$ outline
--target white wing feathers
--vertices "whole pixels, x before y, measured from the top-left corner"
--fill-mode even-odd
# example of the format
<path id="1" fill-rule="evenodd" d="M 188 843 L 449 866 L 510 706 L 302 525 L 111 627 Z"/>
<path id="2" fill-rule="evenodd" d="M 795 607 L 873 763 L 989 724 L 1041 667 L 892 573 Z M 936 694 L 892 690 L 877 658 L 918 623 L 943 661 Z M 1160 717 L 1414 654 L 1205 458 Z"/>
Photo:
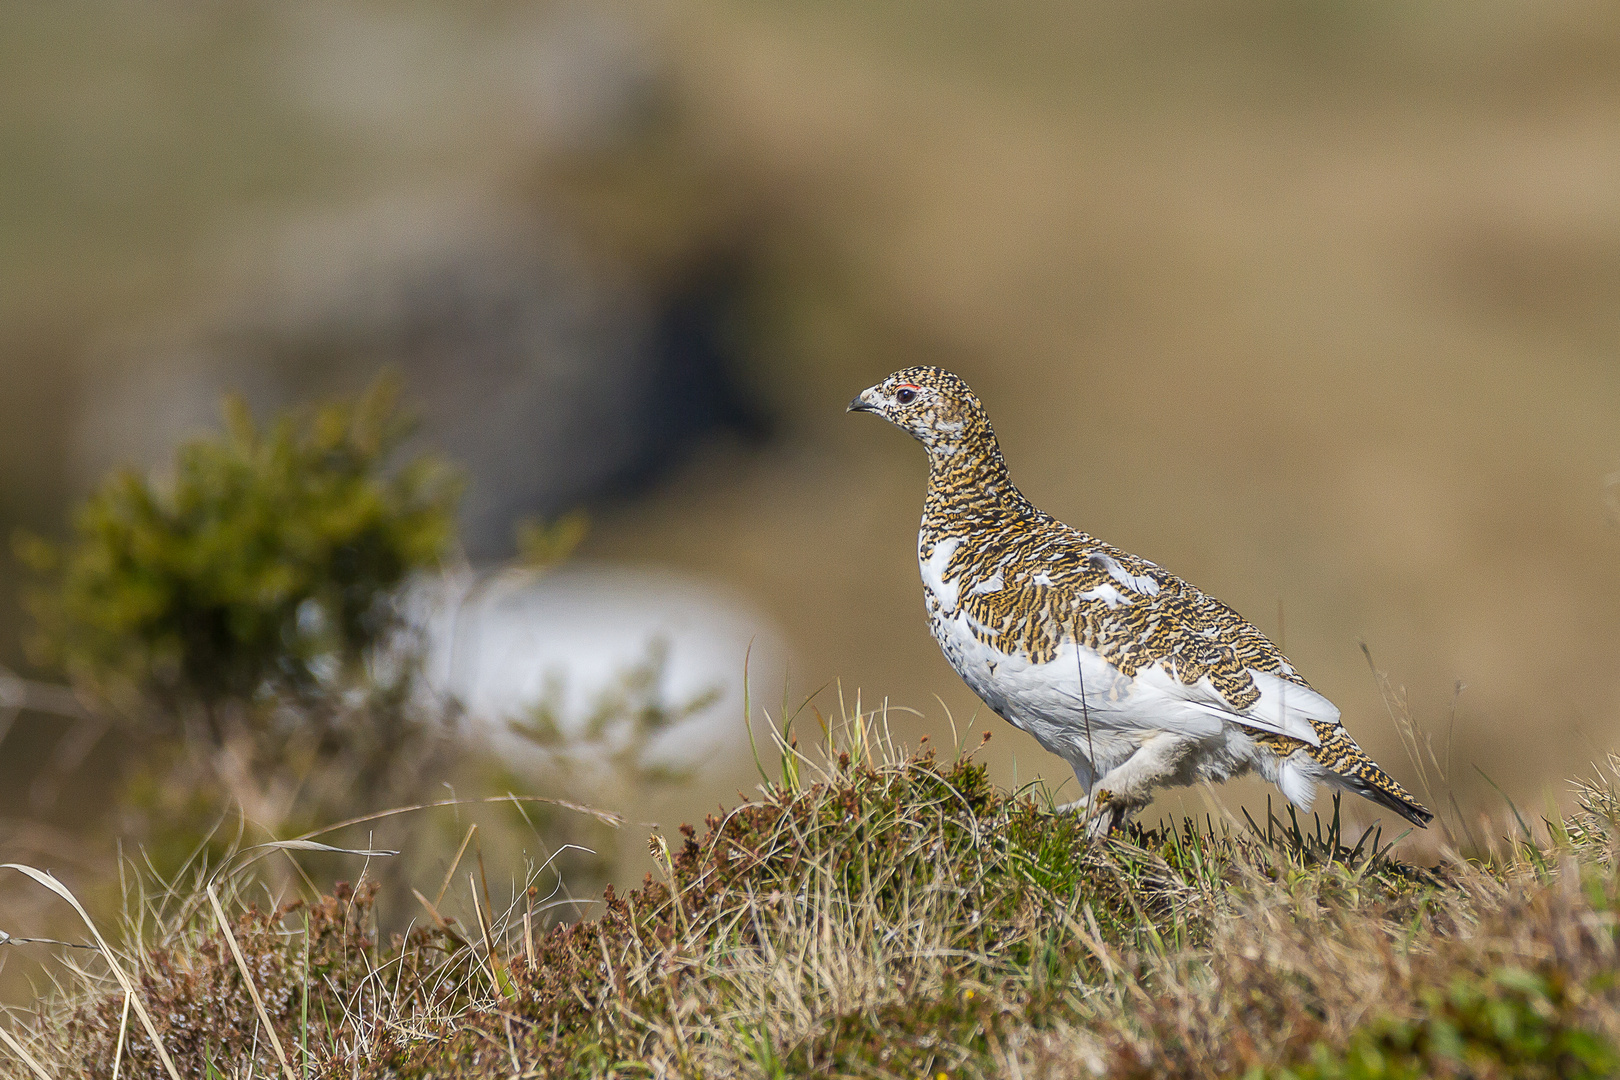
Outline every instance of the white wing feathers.
<path id="1" fill-rule="evenodd" d="M 1320 746 L 1320 740 L 1311 723 L 1317 721 L 1338 724 L 1340 713 L 1336 706 L 1314 690 L 1283 679 L 1267 672 L 1249 669 L 1260 693 L 1259 699 L 1243 711 L 1234 710 L 1204 678 L 1190 687 L 1170 679 L 1190 705 L 1218 715 L 1225 720 L 1258 730 L 1299 739 L 1312 746 Z"/>
<path id="2" fill-rule="evenodd" d="M 1338 724 L 1340 713 L 1336 707 L 1316 691 L 1251 667 L 1249 673 L 1260 691 L 1260 698 L 1246 709 L 1236 710 L 1219 694 L 1206 676 L 1189 686 L 1163 672 L 1164 678 L 1149 678 L 1152 688 L 1217 720 L 1237 723 L 1257 730 L 1299 739 L 1312 746 L 1320 746 L 1320 740 L 1311 724 L 1312 720 Z M 1155 596 L 1160 590 L 1158 582 L 1150 576 L 1129 573 L 1115 557 L 1094 552 L 1089 559 L 1127 589 L 1144 596 Z M 1083 600 L 1103 599 L 1111 611 L 1123 601 L 1116 588 L 1105 585 L 1081 594 Z"/>

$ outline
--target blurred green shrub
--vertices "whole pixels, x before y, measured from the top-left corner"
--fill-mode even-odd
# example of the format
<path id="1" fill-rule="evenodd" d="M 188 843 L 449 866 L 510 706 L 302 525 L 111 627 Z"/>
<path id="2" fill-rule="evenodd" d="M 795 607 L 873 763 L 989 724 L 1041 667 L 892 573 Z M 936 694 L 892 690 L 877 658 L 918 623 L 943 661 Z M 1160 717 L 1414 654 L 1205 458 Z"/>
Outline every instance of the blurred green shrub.
<path id="1" fill-rule="evenodd" d="M 168 472 L 156 478 L 127 470 L 114 475 L 79 509 L 65 543 L 19 537 L 18 553 L 40 576 L 25 599 L 38 624 L 31 649 L 37 661 L 61 671 L 120 728 L 125 743 L 114 828 L 138 839 L 163 865 L 197 848 L 225 813 L 235 810 L 274 833 L 329 822 L 387 800 L 410 799 L 454 763 L 438 751 L 443 727 L 412 699 L 420 649 L 407 630 L 397 599 L 410 574 L 434 566 L 453 544 L 460 478 L 431 456 L 395 463 L 409 426 L 398 413 L 395 384 L 382 379 L 358 399 L 290 413 L 260 429 L 239 399 L 226 401 L 224 431 L 180 447 Z"/>
<path id="2" fill-rule="evenodd" d="M 60 547 L 29 537 L 18 544 L 21 557 L 47 579 L 27 601 L 40 626 L 33 644 L 36 657 L 111 700 L 127 703 L 133 697 L 181 709 L 197 705 L 210 715 L 220 702 L 281 694 L 304 695 L 353 677 L 367 655 L 398 623 L 391 596 L 412 570 L 433 565 L 452 543 L 459 484 L 451 469 L 428 457 L 389 471 L 387 464 L 408 429 L 396 413 L 394 386 L 382 380 L 355 403 L 325 405 L 306 417 L 285 416 L 261 432 L 239 399 L 226 403 L 224 436 L 191 442 L 178 451 L 170 478 L 160 483 L 127 469 L 113 476 L 78 512 L 70 541 Z"/>
<path id="3" fill-rule="evenodd" d="M 289 413 L 260 428 L 239 400 L 226 401 L 223 432 L 181 446 L 167 471 L 154 477 L 127 470 L 114 475 L 80 507 L 65 542 L 18 537 L 17 553 L 39 576 L 26 601 L 38 624 L 31 646 L 36 661 L 65 673 L 99 714 L 116 721 L 126 745 L 109 822 L 118 835 L 135 839 L 160 873 L 173 873 L 204 849 L 220 855 L 232 842 L 218 826 L 234 812 L 279 837 L 387 808 L 431 802 L 441 789 L 559 794 L 590 802 L 623 796 L 630 785 L 671 778 L 641 759 L 655 735 L 713 702 L 713 693 L 673 705 L 663 697 L 665 653 L 661 645 L 590 702 L 583 726 L 563 723 L 560 682 L 516 728 L 549 751 L 554 766 L 518 775 L 474 733 L 457 730 L 458 704 L 418 692 L 423 643 L 405 620 L 398 600 L 411 574 L 435 568 L 453 546 L 460 477 L 431 456 L 397 461 L 409 425 L 399 416 L 395 384 L 383 380 L 358 399 Z M 480 577 L 474 594 L 512 575 L 541 573 L 569 556 L 586 534 L 587 519 L 575 514 L 519 527 L 515 563 Z M 599 886 L 615 842 L 600 829 L 531 811 L 509 830 L 514 843 L 536 834 L 550 851 L 583 840 L 596 854 L 559 860 L 557 864 Z M 443 854 L 431 824 L 412 817 L 393 840 L 412 852 L 382 871 L 401 878 Z"/>

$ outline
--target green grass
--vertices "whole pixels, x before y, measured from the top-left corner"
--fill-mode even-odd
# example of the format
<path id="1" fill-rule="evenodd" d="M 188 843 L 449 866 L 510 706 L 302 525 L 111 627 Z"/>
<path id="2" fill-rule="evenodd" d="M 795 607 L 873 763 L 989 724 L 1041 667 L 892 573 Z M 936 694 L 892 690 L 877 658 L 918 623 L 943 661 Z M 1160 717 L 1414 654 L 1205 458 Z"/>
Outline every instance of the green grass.
<path id="1" fill-rule="evenodd" d="M 1521 836 L 1509 855 L 1413 867 L 1377 835 L 1343 837 L 1335 806 L 1325 817 L 1167 823 L 1104 841 L 1087 841 L 1083 821 L 1052 813 L 1044 790 L 998 791 L 970 756 L 894 753 L 857 719 L 821 754 L 799 755 L 758 797 L 652 848 L 662 873 L 624 896 L 609 890 L 592 917 L 524 938 L 524 908 L 543 916 L 543 874 L 532 868 L 506 911 L 480 909 L 488 888 L 462 892 L 459 922 L 447 915 L 388 943 L 377 940 L 369 883 L 262 911 L 232 896 L 233 933 L 289 1063 L 278 1062 L 224 934 L 193 886 L 166 890 L 119 951 L 180 1077 L 837 1076 L 861 1077 L 1178 1076 L 1294 1078 L 1605 1076 L 1620 1068 L 1620 992 L 1616 985 L 1615 799 L 1609 786 L 1585 786 L 1582 811 L 1530 848 Z M 11 1018 L 14 1036 L 52 1074 L 113 1075 L 162 1076 L 165 1068 L 110 981 L 86 964 L 32 1015 Z M 15 1056 L 3 1068 L 30 1075 Z"/>

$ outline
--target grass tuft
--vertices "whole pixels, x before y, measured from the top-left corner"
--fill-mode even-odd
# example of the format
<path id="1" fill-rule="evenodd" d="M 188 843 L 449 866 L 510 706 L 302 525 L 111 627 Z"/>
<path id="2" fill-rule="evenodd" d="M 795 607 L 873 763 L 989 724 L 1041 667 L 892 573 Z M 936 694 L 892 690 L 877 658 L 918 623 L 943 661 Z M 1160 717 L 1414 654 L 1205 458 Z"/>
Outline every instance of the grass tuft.
<path id="1" fill-rule="evenodd" d="M 1289 1078 L 1601 1076 L 1620 1068 L 1620 998 L 1616 980 L 1615 767 L 1581 789 L 1582 811 L 1535 843 L 1521 833 L 1494 863 L 1452 857 L 1435 868 L 1406 865 L 1377 830 L 1347 837 L 1338 813 L 1234 822 L 1179 820 L 1093 842 L 1075 817 L 1053 814 L 1043 789 L 998 790 L 970 752 L 901 754 L 878 715 L 856 713 L 824 727 L 815 746 L 775 731 L 784 766 L 755 798 L 652 846 L 659 873 L 626 895 L 607 889 L 597 916 L 536 934 L 534 871 L 500 904 L 479 872 L 429 905 L 430 923 L 390 942 L 377 941 L 370 880 L 315 901 L 258 908 L 227 888 L 219 906 L 170 900 L 116 960 L 137 975 L 138 997 L 181 1077 L 794 1076 L 909 1077 L 1163 1076 Z M 12 1040 L 50 1074 L 152 1075 L 162 1069 L 151 1035 L 129 1023 L 122 993 L 86 966 L 79 986 L 12 1024 Z M 13 1050 L 12 1075 L 36 1075 Z"/>

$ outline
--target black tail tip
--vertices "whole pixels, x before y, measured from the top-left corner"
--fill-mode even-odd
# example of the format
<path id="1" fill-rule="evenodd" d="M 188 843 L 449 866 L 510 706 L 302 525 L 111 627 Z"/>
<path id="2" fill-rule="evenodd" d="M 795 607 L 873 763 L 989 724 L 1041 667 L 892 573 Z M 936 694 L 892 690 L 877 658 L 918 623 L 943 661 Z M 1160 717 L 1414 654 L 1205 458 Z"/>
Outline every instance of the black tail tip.
<path id="1" fill-rule="evenodd" d="M 1420 828 L 1426 829 L 1434 817 L 1434 813 L 1419 804 L 1414 803 L 1400 807 L 1397 811 L 1410 822 Z"/>
<path id="2" fill-rule="evenodd" d="M 1398 814 L 1417 827 L 1426 829 L 1434 817 L 1433 813 L 1425 807 L 1413 800 L 1405 799 L 1388 792 L 1373 789 L 1365 793 L 1370 799 Z"/>
<path id="3" fill-rule="evenodd" d="M 1331 778 L 1340 787 L 1369 800 L 1399 815 L 1417 827 L 1426 829 L 1435 816 L 1432 812 L 1401 791 L 1397 792 L 1374 786 L 1358 778 L 1341 776 Z"/>

